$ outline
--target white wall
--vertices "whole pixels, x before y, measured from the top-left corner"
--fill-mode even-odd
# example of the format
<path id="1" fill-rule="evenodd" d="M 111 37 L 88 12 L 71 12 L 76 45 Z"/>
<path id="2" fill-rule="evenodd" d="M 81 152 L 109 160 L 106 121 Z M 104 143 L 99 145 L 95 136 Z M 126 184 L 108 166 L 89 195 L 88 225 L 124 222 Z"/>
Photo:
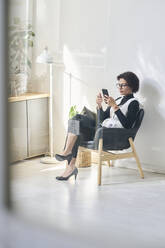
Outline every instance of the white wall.
<path id="1" fill-rule="evenodd" d="M 63 54 L 63 58 L 65 66 L 64 69 L 54 68 L 54 122 L 55 130 L 54 134 L 55 144 L 55 151 L 60 151 L 62 147 L 67 125 L 68 111 L 70 102 L 69 93 L 69 77 L 63 72 L 66 71 L 73 74 L 77 79 L 72 78 L 72 95 L 71 104 L 77 104 L 80 111 L 84 105 L 94 110 L 95 108 L 95 98 L 97 91 L 103 87 L 108 88 L 112 96 L 117 97 L 118 93 L 115 87 L 116 77 L 119 73 L 129 70 L 134 71 L 139 77 L 141 81 L 140 91 L 137 95 L 144 105 L 145 111 L 145 117 L 140 131 L 137 136 L 136 143 L 137 149 L 144 167 L 148 169 L 165 172 L 164 160 L 163 155 L 165 144 L 163 133 L 163 129 L 165 122 L 165 101 L 163 97 L 165 92 L 163 67 L 165 58 L 164 46 L 165 36 L 162 30 L 163 24 L 165 20 L 164 14 L 165 2 L 161 0 L 124 0 L 92 0 L 88 1 L 72 0 L 48 0 L 50 1 L 42 0 L 40 5 L 36 7 L 38 13 L 43 13 L 36 21 L 37 37 L 36 49 L 37 54 L 46 43 L 55 54 Z M 45 67 L 40 70 L 37 64 L 37 68 L 34 74 L 37 79 L 34 85 L 41 89 L 45 83 L 42 76 L 43 72 L 47 75 Z"/>
<path id="2" fill-rule="evenodd" d="M 133 1 L 128 0 L 124 1 L 113 1 L 111 2 L 110 29 L 109 36 L 108 53 L 107 78 L 111 78 L 111 76 L 125 70 L 132 70 L 141 78 L 141 86 L 139 96 L 144 103 L 145 115 L 144 121 L 136 140 L 137 149 L 144 168 L 165 172 L 164 157 L 163 155 L 165 146 L 164 134 L 163 130 L 165 125 L 165 104 L 164 93 L 165 93 L 164 78 L 165 74 L 164 67 L 165 54 L 164 49 L 165 34 L 160 30 L 165 20 L 164 14 L 165 2 L 160 0 L 158 1 Z"/>

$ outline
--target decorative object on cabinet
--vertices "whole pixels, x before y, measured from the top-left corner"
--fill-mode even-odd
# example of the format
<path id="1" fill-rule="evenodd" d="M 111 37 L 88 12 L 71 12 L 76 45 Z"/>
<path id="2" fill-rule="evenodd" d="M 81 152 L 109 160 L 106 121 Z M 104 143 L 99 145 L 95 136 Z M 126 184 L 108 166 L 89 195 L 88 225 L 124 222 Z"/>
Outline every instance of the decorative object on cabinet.
<path id="1" fill-rule="evenodd" d="M 32 25 L 29 23 L 21 21 L 21 19 L 17 17 L 15 17 L 12 23 L 9 27 L 8 35 L 9 37 L 9 91 L 9 95 L 12 96 L 16 96 L 24 93 L 27 92 L 28 88 L 28 80 L 30 76 L 32 60 L 30 54 L 29 49 L 33 49 L 33 41 L 35 34 L 32 30 Z"/>

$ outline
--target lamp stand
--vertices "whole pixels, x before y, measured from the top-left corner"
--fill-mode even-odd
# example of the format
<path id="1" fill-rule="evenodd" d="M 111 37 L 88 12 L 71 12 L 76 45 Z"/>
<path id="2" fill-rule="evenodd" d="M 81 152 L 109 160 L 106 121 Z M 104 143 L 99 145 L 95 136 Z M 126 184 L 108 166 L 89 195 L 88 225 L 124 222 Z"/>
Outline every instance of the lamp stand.
<path id="1" fill-rule="evenodd" d="M 58 162 L 53 155 L 53 110 L 52 112 L 53 104 L 53 94 L 52 90 L 53 78 L 53 63 L 49 63 L 49 74 L 50 72 L 49 80 L 50 78 L 49 86 L 49 90 L 50 94 L 49 99 L 49 150 L 50 156 L 47 156 L 41 159 L 40 162 L 43 163 L 49 164 L 53 163 L 57 163 Z"/>

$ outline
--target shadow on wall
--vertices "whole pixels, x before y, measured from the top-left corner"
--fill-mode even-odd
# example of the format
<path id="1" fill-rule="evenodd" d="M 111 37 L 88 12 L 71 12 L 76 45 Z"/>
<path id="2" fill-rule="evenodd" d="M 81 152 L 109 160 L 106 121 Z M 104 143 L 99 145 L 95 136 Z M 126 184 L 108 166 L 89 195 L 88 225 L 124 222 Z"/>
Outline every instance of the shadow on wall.
<path id="1" fill-rule="evenodd" d="M 140 92 L 140 94 L 144 100 L 144 104 L 143 102 L 145 112 L 144 119 L 136 140 L 137 144 L 137 149 L 140 151 L 139 154 L 141 162 L 147 165 L 146 168 L 154 170 L 160 172 L 165 172 L 164 159 L 163 159 L 165 143 L 164 134 L 165 121 L 165 117 L 163 109 L 163 104 L 165 107 L 165 101 L 162 94 L 163 90 L 159 87 L 162 86 L 156 81 L 150 78 L 146 78 L 146 79 L 142 81 Z"/>

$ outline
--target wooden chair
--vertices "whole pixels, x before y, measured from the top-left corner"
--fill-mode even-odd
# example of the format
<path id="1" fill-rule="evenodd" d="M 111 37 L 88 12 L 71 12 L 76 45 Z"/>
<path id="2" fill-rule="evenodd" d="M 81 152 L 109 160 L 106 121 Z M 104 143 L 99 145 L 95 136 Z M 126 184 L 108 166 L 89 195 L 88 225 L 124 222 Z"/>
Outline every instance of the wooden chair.
<path id="1" fill-rule="evenodd" d="M 141 167 L 140 161 L 136 152 L 135 146 L 133 140 L 134 142 L 135 137 L 143 119 L 144 114 L 144 110 L 140 109 L 137 115 L 136 121 L 135 122 L 132 128 L 128 129 L 122 128 L 106 128 L 102 127 L 97 130 L 94 141 L 92 141 L 82 142 L 80 146 L 79 147 L 79 152 L 84 151 L 89 151 L 92 153 L 94 152 L 96 157 L 98 161 L 98 185 L 101 185 L 102 169 L 102 163 L 103 161 L 107 161 L 109 166 L 112 166 L 111 161 L 119 159 L 131 158 L 135 158 L 139 171 L 141 178 L 145 178 Z M 125 150 L 131 147 L 131 151 L 125 151 Z M 122 149 L 124 152 L 121 153 Z"/>

